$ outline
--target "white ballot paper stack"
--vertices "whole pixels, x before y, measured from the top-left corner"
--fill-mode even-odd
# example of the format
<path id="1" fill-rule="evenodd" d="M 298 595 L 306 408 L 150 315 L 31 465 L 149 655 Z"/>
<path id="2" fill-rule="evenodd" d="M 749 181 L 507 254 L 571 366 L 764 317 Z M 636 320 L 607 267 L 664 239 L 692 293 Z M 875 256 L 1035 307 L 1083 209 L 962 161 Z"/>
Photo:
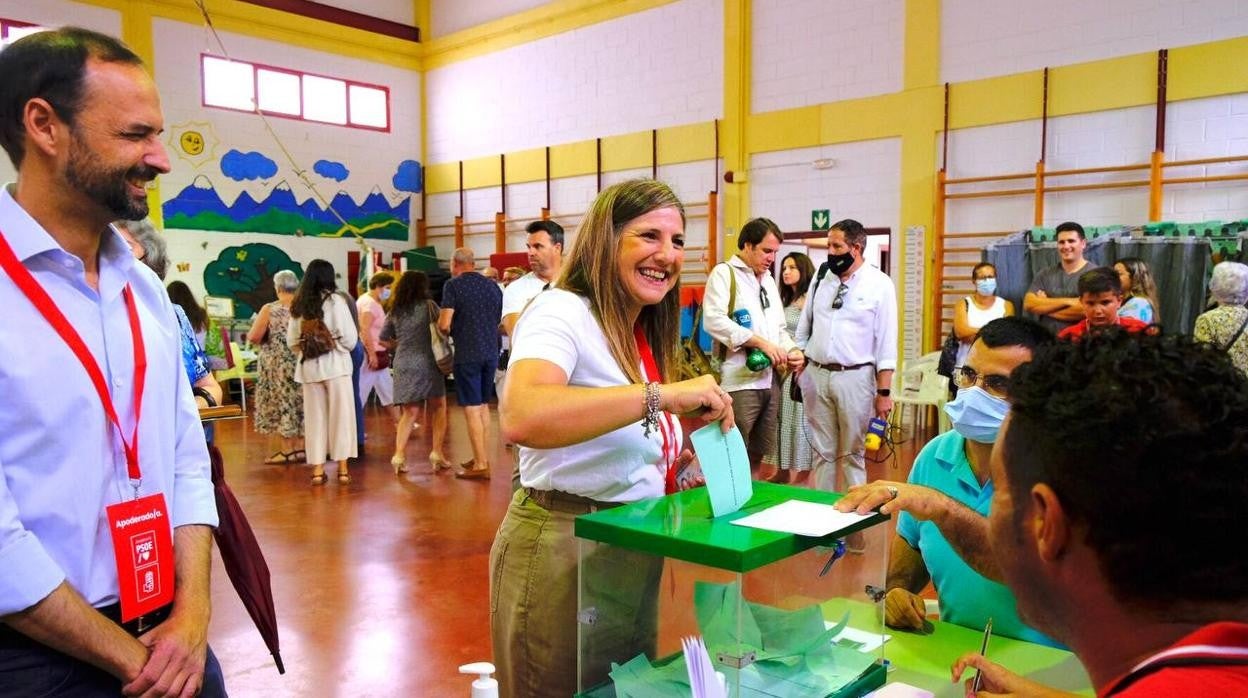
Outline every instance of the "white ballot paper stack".
<path id="1" fill-rule="evenodd" d="M 791 500 L 731 522 L 736 525 L 814 537 L 822 537 L 844 529 L 874 515 L 874 513 L 863 515 L 840 512 L 830 505 L 796 500 Z"/>
<path id="2" fill-rule="evenodd" d="M 682 639 L 682 645 L 690 682 L 692 698 L 727 698 L 727 693 L 723 675 L 716 673 L 703 640 L 701 637 L 688 637 Z"/>

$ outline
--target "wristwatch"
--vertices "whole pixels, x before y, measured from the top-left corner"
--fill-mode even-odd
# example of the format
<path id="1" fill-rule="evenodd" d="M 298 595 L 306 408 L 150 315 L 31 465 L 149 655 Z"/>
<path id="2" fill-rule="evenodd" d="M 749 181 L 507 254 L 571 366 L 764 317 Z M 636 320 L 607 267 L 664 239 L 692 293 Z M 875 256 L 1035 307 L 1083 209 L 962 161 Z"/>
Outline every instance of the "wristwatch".
<path id="1" fill-rule="evenodd" d="M 877 388 L 876 392 L 878 396 L 885 397 L 889 397 L 892 391 L 888 388 Z"/>

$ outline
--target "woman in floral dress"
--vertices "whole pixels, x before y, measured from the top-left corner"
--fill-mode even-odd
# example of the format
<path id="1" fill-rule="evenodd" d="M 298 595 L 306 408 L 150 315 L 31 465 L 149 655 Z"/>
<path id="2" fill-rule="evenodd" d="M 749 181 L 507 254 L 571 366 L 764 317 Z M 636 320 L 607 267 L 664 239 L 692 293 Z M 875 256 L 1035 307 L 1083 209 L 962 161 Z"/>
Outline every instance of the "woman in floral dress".
<path id="1" fill-rule="evenodd" d="M 286 342 L 287 328 L 291 318 L 290 307 L 300 282 L 292 271 L 283 270 L 274 275 L 274 286 L 279 300 L 264 305 L 247 335 L 249 342 L 260 345 L 258 378 L 255 400 L 255 430 L 261 434 L 278 434 L 281 438 L 281 447 L 264 460 L 265 464 L 284 464 L 304 461 L 306 456 L 301 443 L 304 432 L 302 387 L 293 379 L 297 358 Z"/>

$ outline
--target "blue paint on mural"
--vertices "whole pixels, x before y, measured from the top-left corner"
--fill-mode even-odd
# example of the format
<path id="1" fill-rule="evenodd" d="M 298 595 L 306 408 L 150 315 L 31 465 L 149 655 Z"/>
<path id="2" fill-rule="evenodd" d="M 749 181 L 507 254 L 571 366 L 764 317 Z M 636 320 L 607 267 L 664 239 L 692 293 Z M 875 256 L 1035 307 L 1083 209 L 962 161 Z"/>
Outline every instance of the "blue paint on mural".
<path id="1" fill-rule="evenodd" d="M 284 180 L 275 185 L 264 198 L 258 201 L 247 192 L 242 192 L 232 204 L 226 206 L 209 178 L 201 174 L 173 198 L 163 202 L 162 209 L 166 228 L 231 232 L 252 232 L 330 237 L 351 236 L 351 227 L 361 230 L 366 238 L 405 240 L 409 237 L 410 214 L 410 196 L 405 196 L 393 204 L 376 186 L 362 202 L 356 202 L 347 192 L 339 191 L 329 203 L 337 215 L 323 207 L 312 197 L 300 203 L 289 185 Z"/>
<path id="2" fill-rule="evenodd" d="M 257 179 L 266 180 L 275 176 L 278 170 L 277 164 L 271 159 L 261 153 L 253 151 L 245 153 L 232 149 L 223 156 L 220 164 L 223 174 L 232 179 L 239 181 L 255 180 Z"/>
<path id="3" fill-rule="evenodd" d="M 423 172 L 420 162 L 413 160 L 404 160 L 398 166 L 392 180 L 393 187 L 399 191 L 415 193 L 421 193 L 423 186 Z"/>
<path id="4" fill-rule="evenodd" d="M 343 163 L 325 160 L 318 160 L 313 166 L 314 173 L 326 178 L 341 182 L 348 178 L 349 174 L 349 170 Z"/>

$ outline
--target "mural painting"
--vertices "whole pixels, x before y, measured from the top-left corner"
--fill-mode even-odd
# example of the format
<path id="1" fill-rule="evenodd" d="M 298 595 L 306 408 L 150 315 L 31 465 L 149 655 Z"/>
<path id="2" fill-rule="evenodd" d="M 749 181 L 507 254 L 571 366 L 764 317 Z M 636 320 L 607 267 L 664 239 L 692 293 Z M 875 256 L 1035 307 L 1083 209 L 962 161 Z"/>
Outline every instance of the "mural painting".
<path id="1" fill-rule="evenodd" d="M 217 258 L 206 266 L 204 273 L 204 284 L 208 295 L 233 298 L 234 302 L 234 314 L 236 318 L 249 318 L 263 306 L 277 299 L 272 276 L 280 270 L 289 269 L 302 279 L 303 273 L 302 266 L 293 260 L 282 250 L 272 245 L 261 243 L 250 243 L 240 246 L 231 246 L 224 249 Z"/>
<path id="2" fill-rule="evenodd" d="M 165 228 L 225 232 L 250 232 L 319 237 L 350 237 L 354 231 L 368 239 L 409 240 L 411 197 L 424 187 L 420 162 L 408 159 L 395 164 L 388 186 L 373 185 L 359 201 L 360 187 L 353 187 L 356 197 L 344 187 L 352 172 L 345 163 L 325 159 L 317 160 L 309 172 L 288 172 L 285 176 L 276 161 L 262 152 L 231 149 L 219 158 L 214 155 L 218 143 L 209 123 L 188 122 L 169 129 L 169 147 L 197 172 L 189 184 L 161 204 Z M 338 187 L 336 193 L 326 201 L 317 195 L 328 186 Z"/>

